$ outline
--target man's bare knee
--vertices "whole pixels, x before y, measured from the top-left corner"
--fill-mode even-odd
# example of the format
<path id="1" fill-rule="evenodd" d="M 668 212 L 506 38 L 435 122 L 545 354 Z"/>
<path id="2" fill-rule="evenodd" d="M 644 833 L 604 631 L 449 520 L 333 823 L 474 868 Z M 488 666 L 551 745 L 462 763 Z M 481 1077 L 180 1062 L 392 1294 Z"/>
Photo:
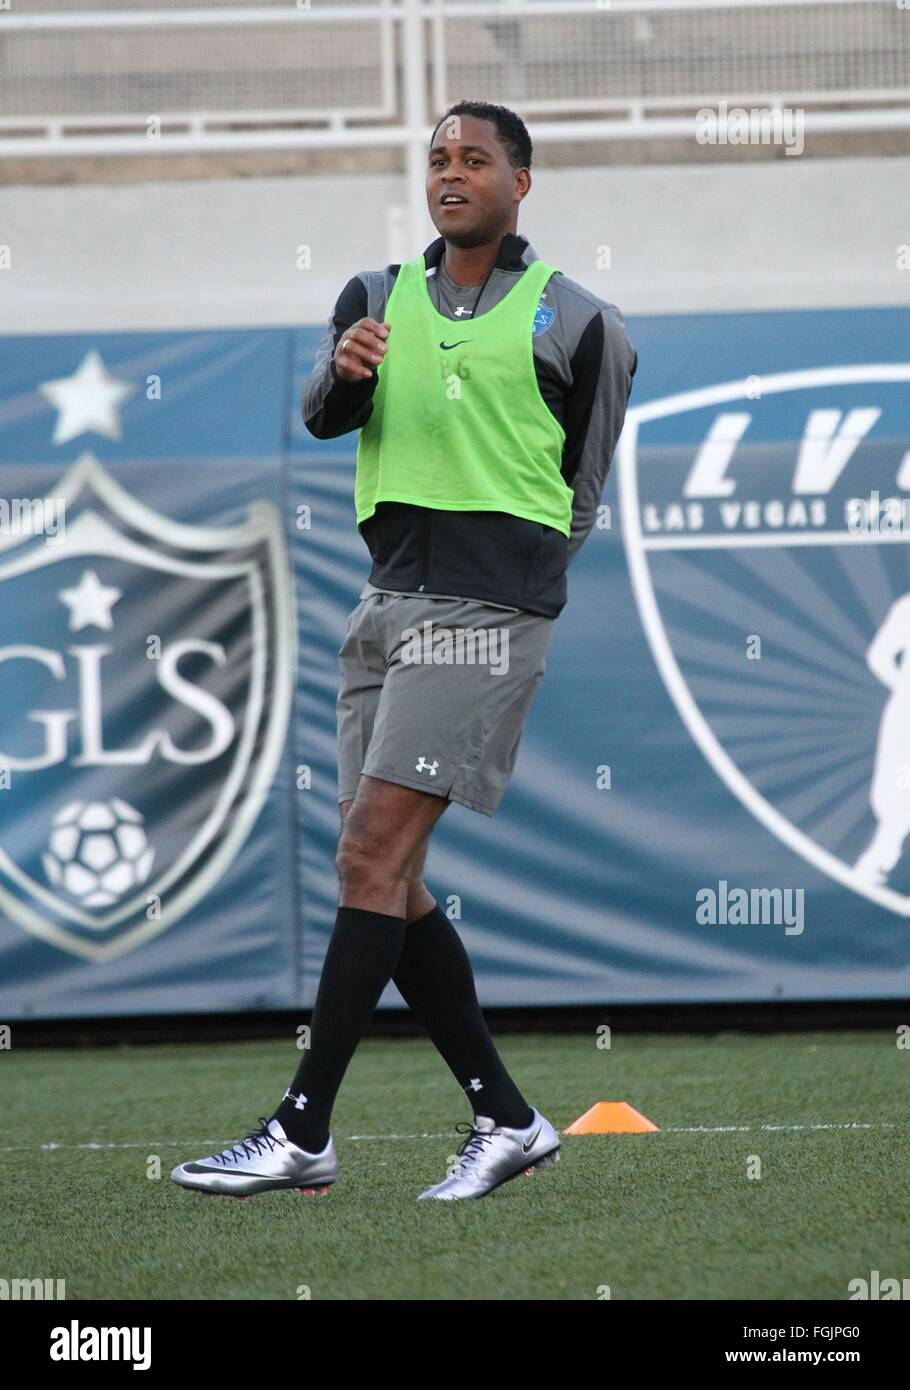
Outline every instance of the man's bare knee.
<path id="1" fill-rule="evenodd" d="M 357 803 L 356 798 L 343 821 L 335 863 L 347 864 L 355 871 L 361 863 L 377 858 L 389 866 L 396 877 L 406 876 L 415 848 L 404 835 L 400 826 L 391 818 L 382 814 L 379 808 Z"/>
<path id="2" fill-rule="evenodd" d="M 345 826 L 339 841 L 335 862 L 338 876 L 342 886 L 350 888 L 387 888 L 408 882 L 409 863 L 401 860 L 381 834 L 370 833 L 369 829 L 352 830 Z"/>
<path id="3" fill-rule="evenodd" d="M 396 784 L 362 775 L 353 802 L 341 804 L 342 826 L 336 857 L 336 866 L 342 889 L 341 902 L 353 905 L 382 901 L 393 902 L 403 910 L 406 899 L 415 897 L 411 884 L 415 874 L 419 880 L 429 834 L 448 804 L 445 800 Z"/>
<path id="4" fill-rule="evenodd" d="M 424 871 L 429 845 L 429 835 L 418 845 L 406 866 L 384 855 L 381 847 L 370 844 L 370 840 L 360 840 L 352 834 L 350 838 L 341 837 L 335 859 L 335 866 L 340 879 L 370 877 L 370 870 L 375 866 L 390 870 L 385 875 L 386 881 L 407 881 L 408 891 L 418 895 L 427 893 L 424 883 Z"/>

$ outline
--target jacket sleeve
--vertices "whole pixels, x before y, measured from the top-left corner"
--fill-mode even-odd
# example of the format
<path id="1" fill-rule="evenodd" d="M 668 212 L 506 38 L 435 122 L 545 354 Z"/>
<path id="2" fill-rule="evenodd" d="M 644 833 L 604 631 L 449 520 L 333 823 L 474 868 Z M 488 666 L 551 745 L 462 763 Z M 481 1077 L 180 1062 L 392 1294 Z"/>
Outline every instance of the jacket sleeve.
<path id="1" fill-rule="evenodd" d="M 605 304 L 601 311 L 593 316 L 581 338 L 571 363 L 573 383 L 566 399 L 562 473 L 574 493 L 572 521 L 567 563 L 571 564 L 595 523 L 605 481 L 621 431 L 637 365 L 637 354 L 626 333 L 623 316 L 615 305 Z"/>
<path id="2" fill-rule="evenodd" d="M 334 366 L 334 354 L 341 336 L 351 325 L 367 315 L 368 295 L 365 280 L 359 275 L 351 279 L 342 291 L 330 316 L 317 351 L 314 368 L 304 381 L 301 396 L 301 411 L 306 428 L 317 438 L 327 439 L 336 437 L 362 427 L 372 414 L 372 399 L 378 379 L 374 368 L 370 377 L 354 382 L 345 382 L 337 377 Z"/>

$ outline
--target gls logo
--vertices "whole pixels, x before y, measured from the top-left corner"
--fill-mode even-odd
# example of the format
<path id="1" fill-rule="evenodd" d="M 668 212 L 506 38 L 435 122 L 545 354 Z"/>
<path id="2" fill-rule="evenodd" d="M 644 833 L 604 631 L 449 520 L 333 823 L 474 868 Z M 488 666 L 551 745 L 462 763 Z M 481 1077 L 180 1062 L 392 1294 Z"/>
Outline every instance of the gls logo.
<path id="1" fill-rule="evenodd" d="M 854 519 L 875 499 L 894 499 L 897 512 L 910 488 L 910 363 L 800 370 L 731 382 L 654 401 L 628 411 L 617 455 L 622 524 L 636 603 L 658 668 L 684 722 L 711 766 L 754 816 L 786 844 L 831 878 L 902 916 L 910 917 L 910 526 L 900 535 L 875 525 L 859 530 Z M 746 660 L 747 641 L 761 639 L 761 659 Z"/>
<path id="2" fill-rule="evenodd" d="M 156 513 L 128 493 L 88 452 L 69 469 L 50 496 L 65 503 L 66 530 L 54 545 L 35 535 L 0 534 L 0 584 L 3 590 L 4 636 L 0 651 L 3 692 L 0 764 L 8 783 L 0 795 L 0 909 L 29 932 L 88 960 L 111 960 L 176 923 L 224 875 L 252 828 L 274 776 L 287 729 L 296 657 L 292 591 L 279 514 L 270 503 L 255 503 L 243 524 L 228 529 L 185 525 Z M 47 828 L 43 837 L 33 835 L 36 818 Z"/>
<path id="3" fill-rule="evenodd" d="M 539 304 L 535 316 L 533 330 L 533 336 L 536 337 L 549 329 L 553 322 L 556 316 L 556 311 L 544 302 L 547 295 L 544 295 Z"/>

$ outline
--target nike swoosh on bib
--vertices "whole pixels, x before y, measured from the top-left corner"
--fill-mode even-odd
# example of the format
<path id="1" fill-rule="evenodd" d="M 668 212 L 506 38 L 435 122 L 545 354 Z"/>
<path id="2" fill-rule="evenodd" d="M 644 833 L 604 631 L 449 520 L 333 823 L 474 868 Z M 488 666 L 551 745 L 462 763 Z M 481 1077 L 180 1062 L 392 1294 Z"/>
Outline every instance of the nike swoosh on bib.
<path id="1" fill-rule="evenodd" d="M 472 340 L 459 340 L 452 344 L 447 344 L 442 340 L 439 345 L 441 349 L 448 350 Z"/>

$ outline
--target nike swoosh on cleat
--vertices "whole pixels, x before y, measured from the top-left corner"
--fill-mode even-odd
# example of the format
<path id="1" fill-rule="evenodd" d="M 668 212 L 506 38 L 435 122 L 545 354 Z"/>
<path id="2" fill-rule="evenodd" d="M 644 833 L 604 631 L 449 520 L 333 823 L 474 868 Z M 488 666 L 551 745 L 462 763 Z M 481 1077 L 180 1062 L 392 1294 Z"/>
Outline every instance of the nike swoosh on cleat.
<path id="1" fill-rule="evenodd" d="M 523 1142 L 522 1147 L 522 1152 L 526 1155 L 534 1145 L 542 1129 L 542 1125 L 537 1131 L 530 1141 Z"/>
<path id="2" fill-rule="evenodd" d="M 462 344 L 472 340 L 459 340 L 456 342 L 451 344 L 447 344 L 442 340 L 439 345 L 442 350 L 449 350 Z"/>

